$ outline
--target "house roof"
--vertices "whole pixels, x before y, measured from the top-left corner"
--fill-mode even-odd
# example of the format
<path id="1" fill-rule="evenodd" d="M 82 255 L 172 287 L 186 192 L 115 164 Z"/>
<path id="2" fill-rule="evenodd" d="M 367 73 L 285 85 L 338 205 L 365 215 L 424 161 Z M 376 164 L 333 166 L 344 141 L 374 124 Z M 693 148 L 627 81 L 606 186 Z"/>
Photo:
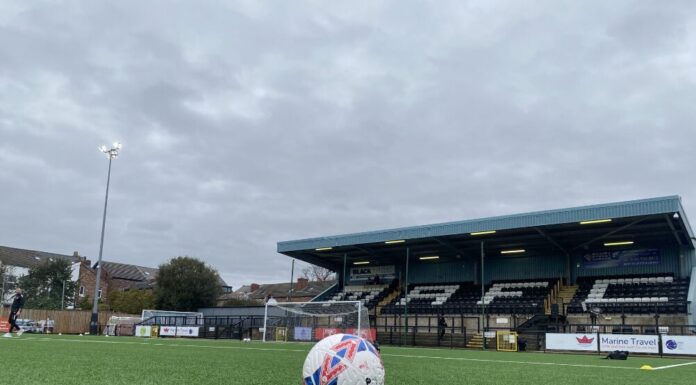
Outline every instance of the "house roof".
<path id="1" fill-rule="evenodd" d="M 250 293 L 249 297 L 253 299 L 263 299 L 269 296 L 276 298 L 280 298 L 287 297 L 290 291 L 290 282 L 284 283 L 266 284 L 260 285 L 258 289 Z M 323 282 L 315 281 L 310 281 L 305 288 L 298 290 L 296 288 L 298 283 L 293 283 L 293 292 L 291 297 L 315 297 L 336 283 L 335 281 L 327 281 Z"/>
<path id="2" fill-rule="evenodd" d="M 102 267 L 112 278 L 136 281 L 148 281 L 153 279 L 157 276 L 158 269 L 154 268 L 140 266 L 106 261 L 102 261 Z"/>
<path id="3" fill-rule="evenodd" d="M 156 268 L 147 267 L 129 264 L 118 263 L 116 262 L 102 261 L 102 268 L 113 278 L 141 282 L 151 281 L 155 279 L 159 270 Z M 228 286 L 226 282 L 218 275 L 218 282 L 220 286 Z"/>
<path id="4" fill-rule="evenodd" d="M 69 260 L 72 263 L 81 262 L 79 255 L 66 255 L 41 251 L 22 249 L 3 246 L 0 246 L 0 261 L 5 265 L 27 268 L 31 268 L 43 263 L 59 259 Z"/>

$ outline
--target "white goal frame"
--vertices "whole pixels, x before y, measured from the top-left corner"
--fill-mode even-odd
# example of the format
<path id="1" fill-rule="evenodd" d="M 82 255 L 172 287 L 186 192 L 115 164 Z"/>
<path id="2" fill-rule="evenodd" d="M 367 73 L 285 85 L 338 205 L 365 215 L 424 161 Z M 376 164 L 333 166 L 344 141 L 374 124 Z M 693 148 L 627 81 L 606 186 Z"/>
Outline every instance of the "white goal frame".
<path id="1" fill-rule="evenodd" d="M 356 329 L 359 336 L 362 332 L 364 326 L 361 323 L 363 314 L 365 314 L 366 309 L 361 301 L 311 301 L 307 302 L 274 302 L 265 304 L 263 327 L 263 336 L 262 341 L 267 342 L 268 311 L 269 305 L 272 307 L 296 307 L 307 304 L 316 305 L 329 305 L 329 306 L 337 304 L 352 304 L 357 305 L 357 327 Z M 344 314 L 335 314 L 339 316 Z M 369 325 L 367 327 L 369 330 Z"/>

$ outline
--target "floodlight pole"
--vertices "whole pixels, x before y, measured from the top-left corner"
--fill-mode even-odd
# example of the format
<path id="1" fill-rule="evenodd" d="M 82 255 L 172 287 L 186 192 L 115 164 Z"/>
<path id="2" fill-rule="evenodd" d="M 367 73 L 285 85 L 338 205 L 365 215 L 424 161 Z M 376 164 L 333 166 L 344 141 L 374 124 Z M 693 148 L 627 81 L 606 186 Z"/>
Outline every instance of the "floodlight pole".
<path id="1" fill-rule="evenodd" d="M 291 270 L 290 284 L 290 288 L 288 294 L 287 301 L 289 302 L 291 301 L 292 291 L 293 291 L 294 275 L 295 260 L 293 257 L 292 261 Z"/>
<path id="2" fill-rule="evenodd" d="M 100 147 L 101 151 L 106 154 L 109 160 L 104 208 L 103 213 L 101 233 L 99 253 L 96 272 L 95 287 L 90 325 L 90 334 L 95 335 L 99 333 L 98 316 L 98 304 L 100 283 L 101 267 L 103 251 L 105 228 L 109 192 L 111 168 L 113 159 L 118 156 L 121 147 L 121 143 L 114 143 L 114 146 L 110 149 L 108 149 L 104 146 Z"/>
<path id="3" fill-rule="evenodd" d="M 406 250 L 405 278 L 404 291 L 404 297 L 405 301 L 404 306 L 404 329 L 407 334 L 408 332 L 408 300 L 409 270 L 410 248 L 411 247 L 407 247 Z"/>
<path id="4" fill-rule="evenodd" d="M 482 314 L 482 318 L 481 322 L 483 330 L 483 350 L 487 349 L 486 348 L 486 319 L 485 288 L 485 277 L 484 262 L 485 256 L 484 245 L 484 241 L 482 241 L 481 244 L 481 298 Z"/>
<path id="5" fill-rule="evenodd" d="M 264 314 L 264 318 L 262 340 L 264 342 L 266 342 L 267 325 L 268 313 L 268 301 L 266 301 L 265 305 Z"/>
<path id="6" fill-rule="evenodd" d="M 347 253 L 344 253 L 343 262 L 343 273 L 341 282 L 342 286 L 341 289 L 345 288 L 346 284 L 346 271 L 347 257 Z"/>

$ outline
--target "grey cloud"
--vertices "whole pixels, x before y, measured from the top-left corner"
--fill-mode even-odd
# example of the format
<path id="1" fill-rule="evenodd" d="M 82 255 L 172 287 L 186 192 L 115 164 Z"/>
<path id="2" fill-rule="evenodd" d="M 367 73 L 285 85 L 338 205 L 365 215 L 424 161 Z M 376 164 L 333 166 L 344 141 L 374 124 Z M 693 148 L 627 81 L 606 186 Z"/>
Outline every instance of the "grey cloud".
<path id="1" fill-rule="evenodd" d="M 77 250 L 93 258 L 97 253 L 107 163 L 95 146 L 118 139 L 124 142 L 123 155 L 114 162 L 105 249 L 108 259 L 154 266 L 176 255 L 194 255 L 214 265 L 232 285 L 289 279 L 290 260 L 275 253 L 276 241 L 669 194 L 682 194 L 688 212 L 696 210 L 695 188 L 685 176 L 693 163 L 694 119 L 694 15 L 692 2 L 540 2 L 533 6 L 519 2 L 375 2 L 329 3 L 205 1 L 173 5 L 124 1 L 107 5 L 93 2 L 39 3 L 10 2 L 0 5 L 0 183 L 2 190 L 0 244 L 68 253 Z"/>

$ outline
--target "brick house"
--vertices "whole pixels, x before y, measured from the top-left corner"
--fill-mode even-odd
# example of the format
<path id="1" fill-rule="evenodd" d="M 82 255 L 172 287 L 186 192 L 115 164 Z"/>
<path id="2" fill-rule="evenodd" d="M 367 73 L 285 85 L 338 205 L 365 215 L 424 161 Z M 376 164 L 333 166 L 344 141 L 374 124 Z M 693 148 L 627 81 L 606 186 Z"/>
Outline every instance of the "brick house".
<path id="1" fill-rule="evenodd" d="M 155 278 L 157 273 L 157 269 L 147 267 L 106 261 L 102 261 L 102 265 L 99 290 L 98 295 L 102 302 L 107 303 L 111 292 L 128 290 L 133 288 L 144 289 L 149 289 L 153 287 Z M 97 264 L 91 265 L 89 260 L 84 260 L 80 267 L 77 292 L 77 302 L 86 297 L 93 299 L 96 283 L 96 276 Z"/>
<path id="2" fill-rule="evenodd" d="M 149 267 L 105 261 L 102 262 L 99 297 L 103 303 L 108 303 L 110 295 L 117 291 L 124 291 L 133 289 L 144 290 L 153 290 L 158 269 Z M 80 298 L 87 296 L 92 300 L 94 294 L 97 263 L 92 267 L 87 259 L 80 266 L 79 284 L 77 289 L 78 303 Z M 231 287 L 226 284 L 225 281 L 218 277 L 223 293 L 227 292 L 231 292 Z"/>
<path id="3" fill-rule="evenodd" d="M 72 281 L 77 282 L 79 267 L 84 258 L 76 251 L 71 255 L 67 255 L 55 253 L 33 250 L 15 248 L 4 246 L 0 246 L 0 263 L 3 267 L 5 272 L 0 279 L 2 287 L 0 294 L 0 302 L 6 305 L 14 293 L 14 288 L 21 277 L 27 275 L 30 269 L 43 263 L 50 262 L 61 259 L 69 261 L 72 265 Z"/>

